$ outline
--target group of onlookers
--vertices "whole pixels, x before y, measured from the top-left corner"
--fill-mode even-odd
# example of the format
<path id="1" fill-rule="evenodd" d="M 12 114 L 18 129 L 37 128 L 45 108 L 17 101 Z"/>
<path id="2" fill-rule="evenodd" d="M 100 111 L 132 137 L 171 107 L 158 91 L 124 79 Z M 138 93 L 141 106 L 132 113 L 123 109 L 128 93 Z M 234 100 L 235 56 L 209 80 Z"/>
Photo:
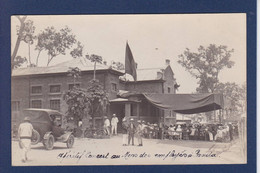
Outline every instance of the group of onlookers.
<path id="1" fill-rule="evenodd" d="M 229 123 L 224 125 L 222 124 L 182 124 L 166 126 L 164 128 L 164 132 L 163 134 L 164 138 L 172 139 L 193 140 L 215 141 L 224 142 L 229 141 L 233 141 L 234 137 L 238 137 L 238 125 L 236 124 Z"/>
<path id="2" fill-rule="evenodd" d="M 154 123 L 154 124 L 149 122 L 145 123 L 147 122 L 143 121 L 144 127 L 143 136 L 144 138 L 155 139 L 160 139 L 162 135 L 162 129 L 161 126 L 160 128 L 158 124 Z"/>
<path id="3" fill-rule="evenodd" d="M 123 142 L 123 146 L 126 146 L 132 144 L 130 145 L 134 145 L 134 137 L 137 137 L 138 142 L 138 146 L 143 146 L 143 142 L 142 139 L 143 135 L 144 125 L 141 120 L 137 120 L 136 123 L 132 118 L 128 120 L 125 118 L 123 118 L 122 123 Z"/>
<path id="4" fill-rule="evenodd" d="M 172 124 L 168 126 L 161 124 L 159 125 L 155 123 L 146 122 L 143 120 L 135 120 L 131 118 L 122 118 L 123 147 L 130 144 L 134 145 L 134 137 L 136 137 L 138 141 L 138 146 L 142 146 L 143 144 L 142 138 L 157 139 L 183 140 L 196 140 L 211 141 L 215 141 L 224 142 L 231 141 L 238 136 L 238 125 L 234 123 L 216 124 L 202 124 L 198 123 L 194 124 Z M 104 122 L 104 128 L 108 135 L 113 134 L 117 135 L 117 125 L 119 121 L 114 113 L 111 122 L 106 116 Z M 111 132 L 109 131 L 111 127 Z"/>
<path id="5" fill-rule="evenodd" d="M 111 134 L 117 135 L 117 125 L 119 121 L 116 115 L 117 114 L 113 114 L 112 116 L 111 123 L 107 116 L 104 117 L 104 128 L 108 136 L 109 134 L 110 136 L 110 126 L 111 128 Z"/>

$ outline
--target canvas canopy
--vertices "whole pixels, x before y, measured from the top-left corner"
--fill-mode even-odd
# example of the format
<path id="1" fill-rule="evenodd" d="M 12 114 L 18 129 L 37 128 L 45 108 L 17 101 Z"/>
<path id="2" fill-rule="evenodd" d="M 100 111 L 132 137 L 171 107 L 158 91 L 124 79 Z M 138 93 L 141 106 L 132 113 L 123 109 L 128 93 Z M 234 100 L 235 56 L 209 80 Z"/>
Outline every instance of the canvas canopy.
<path id="1" fill-rule="evenodd" d="M 172 110 L 178 113 L 185 114 L 190 114 L 206 112 L 221 109 L 224 107 L 223 95 L 221 94 L 169 94 L 149 93 L 143 93 L 144 97 L 152 104 L 158 108 L 162 109 L 171 110 Z"/>

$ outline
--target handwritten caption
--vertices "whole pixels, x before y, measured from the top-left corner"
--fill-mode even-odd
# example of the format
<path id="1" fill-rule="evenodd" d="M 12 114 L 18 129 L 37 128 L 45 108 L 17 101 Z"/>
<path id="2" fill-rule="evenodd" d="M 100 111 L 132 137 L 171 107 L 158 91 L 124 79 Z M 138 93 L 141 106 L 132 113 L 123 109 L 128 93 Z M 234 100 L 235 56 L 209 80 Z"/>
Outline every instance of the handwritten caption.
<path id="1" fill-rule="evenodd" d="M 206 158 L 204 157 L 210 158 L 217 157 L 217 154 L 212 151 L 209 151 L 203 152 L 199 149 L 196 150 L 192 152 L 184 150 L 182 151 L 178 151 L 174 150 L 170 151 L 167 153 L 160 153 L 152 154 L 144 152 L 140 153 L 133 153 L 129 151 L 123 154 L 118 154 L 112 153 L 106 152 L 108 153 L 101 153 L 95 154 L 89 151 L 84 150 L 82 151 L 72 151 L 70 150 L 66 152 L 59 153 L 57 157 L 60 161 L 61 163 L 64 159 L 68 160 L 69 159 L 74 160 L 78 162 L 82 159 L 114 159 L 112 160 L 121 159 L 126 159 L 124 160 L 140 158 L 141 159 L 145 159 L 152 158 L 165 160 L 168 159 L 187 158 L 197 157 L 198 158 Z"/>

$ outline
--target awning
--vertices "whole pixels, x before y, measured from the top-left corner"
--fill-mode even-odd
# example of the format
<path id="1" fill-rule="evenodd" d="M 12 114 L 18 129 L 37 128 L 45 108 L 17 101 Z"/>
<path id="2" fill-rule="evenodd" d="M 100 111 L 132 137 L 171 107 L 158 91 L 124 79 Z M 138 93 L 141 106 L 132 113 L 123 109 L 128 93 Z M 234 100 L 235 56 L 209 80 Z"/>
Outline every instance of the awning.
<path id="1" fill-rule="evenodd" d="M 169 94 L 149 93 L 143 93 L 144 97 L 152 104 L 158 108 L 162 109 L 171 110 L 172 110 L 178 113 L 186 114 L 190 114 L 206 112 L 221 109 L 224 107 L 223 95 L 221 94 L 208 94 L 210 93 L 204 94 Z"/>

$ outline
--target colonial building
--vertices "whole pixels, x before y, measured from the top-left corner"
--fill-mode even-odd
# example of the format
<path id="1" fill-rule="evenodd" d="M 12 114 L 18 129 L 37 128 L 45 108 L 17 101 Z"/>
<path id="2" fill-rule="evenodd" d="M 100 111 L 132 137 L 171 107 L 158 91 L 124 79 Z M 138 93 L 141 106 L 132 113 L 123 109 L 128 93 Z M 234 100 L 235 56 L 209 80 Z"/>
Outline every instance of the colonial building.
<path id="1" fill-rule="evenodd" d="M 125 98 L 120 98 L 120 93 L 125 92 L 148 93 L 176 93 L 176 89 L 177 83 L 172 69 L 170 65 L 170 61 L 166 59 L 165 66 L 161 68 L 139 69 L 137 67 L 137 81 L 125 80 L 123 71 L 119 71 L 102 64 L 97 64 L 96 69 L 96 78 L 100 81 L 104 88 L 109 94 L 110 105 L 107 114 L 109 117 L 114 113 L 116 113 L 121 121 L 124 116 L 131 117 L 139 119 L 143 119 L 152 123 L 163 121 L 169 122 L 171 121 L 175 121 L 175 115 L 172 111 L 160 110 L 154 106 L 142 97 L 135 98 L 133 97 L 127 99 Z M 73 87 L 73 78 L 67 74 L 70 67 L 78 67 L 81 71 L 81 77 L 76 81 L 76 85 L 82 88 L 86 88 L 89 81 L 93 78 L 94 66 L 92 63 L 84 59 L 78 58 L 70 61 L 58 64 L 54 66 L 46 67 L 41 67 L 19 68 L 12 71 L 12 94 L 11 98 L 12 108 L 12 119 L 15 120 L 19 115 L 21 110 L 28 108 L 44 108 L 57 110 L 65 114 L 67 110 L 67 106 L 65 102 L 62 98 L 63 93 Z M 96 117 L 99 121 L 102 117 Z"/>

